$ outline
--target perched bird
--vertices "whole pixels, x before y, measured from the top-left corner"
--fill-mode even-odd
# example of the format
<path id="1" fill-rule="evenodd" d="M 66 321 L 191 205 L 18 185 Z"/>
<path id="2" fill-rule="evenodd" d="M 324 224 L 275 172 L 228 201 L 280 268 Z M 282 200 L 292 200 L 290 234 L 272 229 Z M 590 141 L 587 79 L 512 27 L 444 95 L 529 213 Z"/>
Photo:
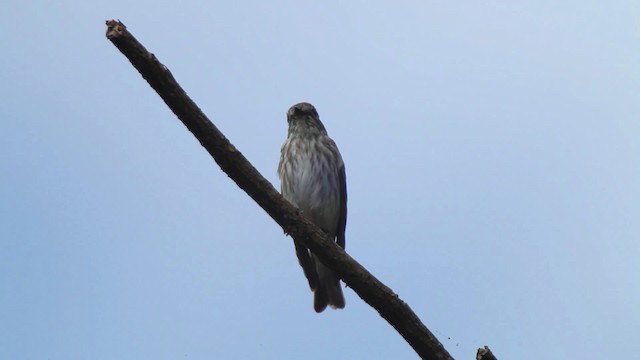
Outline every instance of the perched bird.
<path id="1" fill-rule="evenodd" d="M 311 221 L 320 228 L 341 247 L 345 249 L 345 233 L 347 209 L 346 204 L 347 200 L 345 168 L 341 155 L 335 143 L 328 135 L 313 105 L 306 103 L 300 103 L 291 107 L 287 112 L 288 136 L 282 147 L 278 171 L 281 182 L 281 194 Z M 314 310 L 321 313 L 328 305 L 333 308 L 344 308 L 345 302 L 339 280 L 336 274 L 320 262 L 318 258 L 305 247 L 294 239 L 296 254 L 311 289 L 314 293 Z"/>

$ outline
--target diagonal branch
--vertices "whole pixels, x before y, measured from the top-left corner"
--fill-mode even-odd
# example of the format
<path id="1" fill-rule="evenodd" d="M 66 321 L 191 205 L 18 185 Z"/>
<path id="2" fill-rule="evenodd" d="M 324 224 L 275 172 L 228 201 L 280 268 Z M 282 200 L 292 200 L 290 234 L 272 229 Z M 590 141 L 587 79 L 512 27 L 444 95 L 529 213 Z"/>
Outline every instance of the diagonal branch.
<path id="1" fill-rule="evenodd" d="M 323 232 L 299 213 L 297 209 L 287 202 L 210 121 L 179 85 L 165 66 L 129 33 L 121 22 L 114 20 L 108 20 L 106 36 L 129 60 L 145 79 L 214 159 L 225 173 L 232 179 L 282 227 L 284 231 L 313 251 L 325 265 L 334 270 L 346 284 L 393 326 L 413 348 L 422 359 L 453 359 L 442 345 L 420 320 L 407 304 L 402 301 L 393 291 L 377 279 L 333 242 L 329 240 Z"/>

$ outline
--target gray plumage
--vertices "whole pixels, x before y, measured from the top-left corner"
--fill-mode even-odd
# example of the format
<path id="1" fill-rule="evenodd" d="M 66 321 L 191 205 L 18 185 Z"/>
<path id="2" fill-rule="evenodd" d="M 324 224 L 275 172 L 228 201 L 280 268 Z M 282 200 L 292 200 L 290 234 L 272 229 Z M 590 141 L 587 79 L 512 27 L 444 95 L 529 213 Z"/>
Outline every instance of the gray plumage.
<path id="1" fill-rule="evenodd" d="M 310 103 L 300 103 L 291 107 L 287 112 L 288 136 L 282 147 L 278 171 L 281 182 L 281 194 L 295 206 L 311 221 L 320 228 L 341 247 L 345 249 L 346 205 L 347 199 L 345 169 L 342 158 L 334 141 L 328 136 L 315 108 Z M 303 245 L 294 240 L 296 254 L 311 289 L 314 293 L 314 310 L 321 313 L 328 305 L 334 308 L 344 308 L 345 302 L 338 277 L 333 271 L 326 267 Z"/>

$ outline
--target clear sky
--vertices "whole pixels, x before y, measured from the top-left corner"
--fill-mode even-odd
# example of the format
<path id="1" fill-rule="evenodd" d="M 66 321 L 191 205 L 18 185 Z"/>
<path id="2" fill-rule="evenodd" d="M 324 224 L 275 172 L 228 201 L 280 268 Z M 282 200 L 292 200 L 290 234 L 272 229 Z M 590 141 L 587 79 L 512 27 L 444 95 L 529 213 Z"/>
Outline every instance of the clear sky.
<path id="1" fill-rule="evenodd" d="M 225 175 L 128 62 L 104 36 L 106 19 L 117 18 L 172 71 L 177 80 L 231 141 L 277 187 L 278 153 L 286 135 L 286 111 L 294 102 L 313 102 L 346 162 L 349 197 L 347 251 L 408 303 L 456 359 L 474 359 L 476 348 L 488 344 L 501 359 L 633 359 L 640 351 L 640 4 L 636 1 L 399 1 L 395 2 L 201 1 L 4 1 L 0 2 L 0 182 L 0 359 L 414 359 L 417 355 L 381 317 L 346 288 L 347 309 L 316 314 L 289 237 Z"/>

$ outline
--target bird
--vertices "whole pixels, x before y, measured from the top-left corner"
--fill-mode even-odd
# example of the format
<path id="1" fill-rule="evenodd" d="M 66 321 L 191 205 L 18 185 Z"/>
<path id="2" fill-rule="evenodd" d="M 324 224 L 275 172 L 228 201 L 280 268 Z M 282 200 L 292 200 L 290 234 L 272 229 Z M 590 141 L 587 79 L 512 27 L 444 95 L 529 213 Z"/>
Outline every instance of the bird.
<path id="1" fill-rule="evenodd" d="M 345 233 L 347 214 L 347 198 L 345 164 L 336 144 L 328 135 L 315 107 L 309 103 L 303 102 L 291 106 L 287 113 L 288 133 L 286 140 L 282 146 L 278 170 L 283 197 L 300 210 L 304 216 L 325 232 L 327 236 L 345 249 Z M 345 302 L 339 279 L 335 272 L 324 265 L 309 249 L 294 239 L 295 253 L 311 288 L 314 294 L 313 307 L 318 314 L 328 306 L 334 309 L 341 309 L 345 307 Z"/>

